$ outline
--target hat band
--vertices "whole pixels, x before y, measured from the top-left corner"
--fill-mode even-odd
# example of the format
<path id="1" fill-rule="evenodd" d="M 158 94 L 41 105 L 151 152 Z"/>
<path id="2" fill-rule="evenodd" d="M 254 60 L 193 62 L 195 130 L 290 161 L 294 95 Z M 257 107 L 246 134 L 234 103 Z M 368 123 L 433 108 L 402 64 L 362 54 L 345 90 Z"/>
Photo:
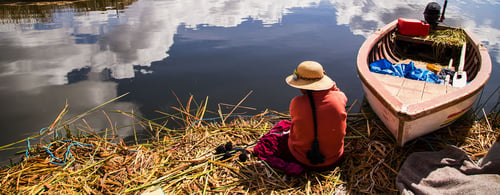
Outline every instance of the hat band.
<path id="1" fill-rule="evenodd" d="M 326 74 L 324 70 L 323 73 L 323 75 L 319 77 L 304 77 L 300 76 L 296 70 L 295 69 L 293 79 L 296 81 L 300 79 L 305 80 L 321 80 L 324 76 Z"/>

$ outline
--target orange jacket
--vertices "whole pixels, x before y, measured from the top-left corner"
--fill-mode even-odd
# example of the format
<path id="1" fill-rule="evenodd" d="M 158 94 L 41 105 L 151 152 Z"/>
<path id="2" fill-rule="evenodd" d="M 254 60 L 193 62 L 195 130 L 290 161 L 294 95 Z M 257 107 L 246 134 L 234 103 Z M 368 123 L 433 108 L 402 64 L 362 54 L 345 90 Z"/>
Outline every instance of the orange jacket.
<path id="1" fill-rule="evenodd" d="M 311 148 L 311 144 L 314 138 L 314 126 L 311 106 L 307 94 L 293 98 L 290 105 L 290 114 L 292 119 L 292 123 L 289 136 L 288 145 L 291 153 L 297 160 L 305 165 L 313 167 L 321 167 L 334 164 L 342 155 L 344 150 L 344 137 L 346 133 L 346 121 L 347 115 L 345 108 L 347 101 L 346 95 L 334 85 L 330 90 L 314 91 L 313 94 L 316 108 L 318 139 L 320 146 L 320 151 L 325 157 L 324 163 L 313 165 L 309 163 L 306 154 Z"/>

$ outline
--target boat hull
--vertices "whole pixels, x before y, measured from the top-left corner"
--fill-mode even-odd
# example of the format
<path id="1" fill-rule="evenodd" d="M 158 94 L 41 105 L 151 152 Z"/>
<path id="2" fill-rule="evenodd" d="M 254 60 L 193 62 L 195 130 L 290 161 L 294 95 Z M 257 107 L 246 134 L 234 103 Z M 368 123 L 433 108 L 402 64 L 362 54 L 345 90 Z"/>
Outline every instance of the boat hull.
<path id="1" fill-rule="evenodd" d="M 363 83 L 363 89 L 367 100 L 373 110 L 385 125 L 391 132 L 401 146 L 407 142 L 416 138 L 432 132 L 441 128 L 445 127 L 454 122 L 461 116 L 471 109 L 479 94 L 477 93 L 467 98 L 455 105 L 450 106 L 439 111 L 430 113 L 414 120 L 407 120 L 396 113 L 392 112 L 384 105 L 383 101 L 374 95 L 376 92 L 369 90 Z"/>
<path id="2" fill-rule="evenodd" d="M 491 60 L 485 47 L 467 31 L 467 46 L 466 67 L 472 77 L 466 86 L 459 88 L 445 85 L 429 84 L 422 81 L 417 81 L 370 72 L 369 64 L 380 59 L 387 59 L 394 63 L 405 57 L 390 48 L 395 44 L 395 35 L 397 24 L 397 20 L 376 31 L 376 32 L 365 41 L 358 52 L 357 65 L 358 75 L 361 81 L 366 98 L 373 110 L 391 132 L 399 145 L 402 146 L 409 141 L 449 125 L 473 107 L 482 89 L 487 82 L 491 72 Z M 407 99 L 419 99 L 411 102 Z M 427 95 L 434 93 L 434 96 Z"/>

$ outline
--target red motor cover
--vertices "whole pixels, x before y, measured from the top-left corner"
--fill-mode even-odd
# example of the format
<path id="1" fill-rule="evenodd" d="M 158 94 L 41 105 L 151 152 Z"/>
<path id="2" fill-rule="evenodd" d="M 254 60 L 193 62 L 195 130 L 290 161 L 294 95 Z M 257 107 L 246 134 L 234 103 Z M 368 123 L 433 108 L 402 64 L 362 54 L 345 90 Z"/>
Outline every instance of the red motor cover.
<path id="1" fill-rule="evenodd" d="M 403 35 L 416 36 L 427 36 L 429 33 L 429 24 L 426 23 L 422 21 L 415 19 L 398 18 L 398 32 Z"/>

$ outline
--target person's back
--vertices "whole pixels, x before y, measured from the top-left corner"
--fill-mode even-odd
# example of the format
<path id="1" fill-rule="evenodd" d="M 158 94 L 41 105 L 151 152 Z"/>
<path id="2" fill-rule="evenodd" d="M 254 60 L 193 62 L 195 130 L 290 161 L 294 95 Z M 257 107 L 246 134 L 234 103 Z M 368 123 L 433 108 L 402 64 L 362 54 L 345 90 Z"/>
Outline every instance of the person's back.
<path id="1" fill-rule="evenodd" d="M 312 92 L 315 106 L 318 138 L 319 146 L 321 153 L 325 158 L 324 162 L 315 165 L 311 164 L 307 157 L 307 153 L 311 148 L 311 144 L 314 139 L 314 122 L 309 97 L 305 95 L 295 97 L 291 102 L 290 107 L 290 114 L 292 119 L 292 123 L 288 143 L 290 151 L 297 161 L 305 165 L 313 167 L 319 167 L 331 165 L 337 162 L 343 153 L 344 140 L 347 114 L 345 110 L 347 99 L 345 95 L 335 85 L 328 90 L 316 91 Z"/>
<path id="2" fill-rule="evenodd" d="M 338 89 L 334 81 L 326 75 L 322 67 L 319 63 L 312 61 L 305 61 L 298 65 L 293 75 L 289 76 L 285 79 L 288 85 L 300 89 L 304 95 L 293 98 L 290 104 L 290 109 L 291 121 L 281 121 L 274 126 L 268 133 L 261 137 L 255 147 L 249 150 L 263 160 L 267 161 L 271 166 L 283 170 L 286 174 L 299 175 L 304 171 L 304 168 L 317 169 L 328 169 L 336 165 L 343 154 L 344 148 L 344 138 L 346 131 L 346 122 L 347 114 L 345 110 L 347 99 L 344 93 Z"/>

